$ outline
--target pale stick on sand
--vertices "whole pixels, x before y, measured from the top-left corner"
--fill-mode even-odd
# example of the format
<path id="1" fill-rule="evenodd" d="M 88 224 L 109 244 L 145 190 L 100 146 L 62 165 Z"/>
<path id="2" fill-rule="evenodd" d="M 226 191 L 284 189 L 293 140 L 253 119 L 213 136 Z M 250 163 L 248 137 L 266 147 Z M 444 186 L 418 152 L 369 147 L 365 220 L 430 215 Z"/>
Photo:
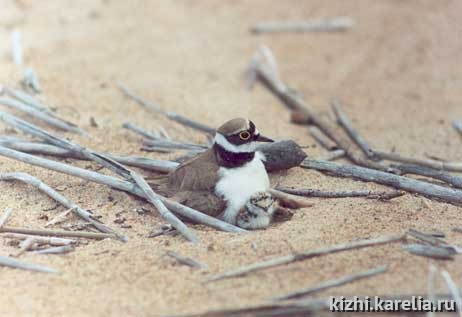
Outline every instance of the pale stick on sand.
<path id="1" fill-rule="evenodd" d="M 412 254 L 420 256 L 438 259 L 443 260 L 453 260 L 453 255 L 457 253 L 452 249 L 442 247 L 434 246 L 419 244 L 408 244 L 401 247 L 406 251 Z"/>
<path id="2" fill-rule="evenodd" d="M 124 178 L 140 189 L 143 193 L 145 198 L 156 207 L 156 209 L 163 218 L 171 224 L 184 236 L 190 241 L 194 243 L 198 242 L 198 237 L 180 220 L 165 207 L 163 203 L 146 182 L 143 177 L 123 165 L 104 155 L 88 149 L 55 136 L 29 123 L 12 116 L 5 113 L 0 113 L 0 119 L 9 124 L 21 130 L 26 133 L 31 134 L 39 138 L 56 146 L 72 151 L 76 152 L 90 160 L 94 161 L 98 163 Z"/>
<path id="3" fill-rule="evenodd" d="M 58 273 L 57 271 L 51 268 L 47 267 L 46 266 L 37 264 L 25 262 L 20 260 L 5 256 L 0 256 L 0 265 L 26 270 L 28 270 L 45 273 Z"/>
<path id="4" fill-rule="evenodd" d="M 48 244 L 52 246 L 61 246 L 66 245 L 73 244 L 77 242 L 76 240 L 68 239 L 64 238 L 50 237 L 34 235 L 30 235 L 19 233 L 1 233 L 0 236 L 5 238 L 14 239 L 24 240 L 30 237 L 33 237 L 37 243 L 42 244 Z"/>
<path id="5" fill-rule="evenodd" d="M 414 192 L 430 198 L 439 200 L 456 205 L 462 205 L 462 191 L 433 184 L 413 179 L 359 166 L 341 164 L 325 161 L 310 159 L 308 158 L 304 160 L 300 166 L 307 168 L 330 173 L 338 176 L 354 178 L 364 181 L 369 181 L 392 187 L 410 192 Z"/>
<path id="6" fill-rule="evenodd" d="M 16 151 L 0 146 L 0 155 L 4 156 L 32 165 L 38 166 L 58 172 L 70 175 L 127 192 L 145 199 L 144 193 L 132 183 L 115 177 L 105 175 L 63 163 Z M 178 214 L 191 220 L 224 231 L 239 233 L 243 233 L 247 231 L 243 229 L 209 216 L 198 211 L 163 197 L 159 196 L 166 206 Z"/>
<path id="7" fill-rule="evenodd" d="M 0 104 L 20 111 L 25 113 L 31 116 L 41 120 L 56 128 L 66 131 L 68 131 L 80 134 L 85 134 L 85 132 L 74 124 L 58 118 L 51 113 L 42 111 L 28 105 L 17 100 L 7 97 L 0 97 Z"/>
<path id="8" fill-rule="evenodd" d="M 293 33 L 312 32 L 336 32 L 348 30 L 354 26 L 354 20 L 349 17 L 333 17 L 335 18 L 316 19 L 301 21 L 278 21 L 258 22 L 251 28 L 251 32 L 259 34 L 262 33 L 278 33 L 289 32 Z"/>
<path id="9" fill-rule="evenodd" d="M 268 260 L 247 265 L 234 270 L 213 276 L 206 280 L 210 282 L 224 279 L 243 276 L 249 273 L 274 267 L 308 259 L 319 256 L 350 250 L 389 243 L 402 241 L 405 235 L 393 235 L 391 236 L 384 236 L 372 239 L 365 239 L 336 245 L 329 247 L 324 247 L 316 250 L 303 252 L 275 258 Z"/>
<path id="10" fill-rule="evenodd" d="M 18 257 L 31 248 L 36 242 L 35 238 L 32 236 L 27 238 L 20 243 L 20 249 L 14 256 L 14 257 Z"/>
<path id="11" fill-rule="evenodd" d="M 81 231 L 52 230 L 50 229 L 35 229 L 15 227 L 9 227 L 5 226 L 0 229 L 0 233 L 15 233 L 27 235 L 52 236 L 50 237 L 69 237 L 80 238 L 95 239 L 99 240 L 109 238 L 113 239 L 118 237 L 115 234 L 107 233 L 87 232 Z"/>
<path id="12" fill-rule="evenodd" d="M 18 66 L 22 66 L 23 62 L 23 53 L 21 37 L 21 32 L 18 30 L 13 30 L 11 33 L 12 54 L 12 58 L 14 63 Z"/>
<path id="13" fill-rule="evenodd" d="M 22 90 L 13 89 L 9 87 L 4 87 L 4 90 L 6 94 L 15 99 L 28 105 L 29 106 L 41 111 L 49 113 L 52 111 L 47 107 L 43 105 L 33 97 L 25 92 L 21 91 Z"/>
<path id="14" fill-rule="evenodd" d="M 204 133 L 209 134 L 215 134 L 215 129 L 212 128 L 200 123 L 194 121 L 181 115 L 177 114 L 173 112 L 167 112 L 162 110 L 159 106 L 147 101 L 136 95 L 123 84 L 119 83 L 118 86 L 119 88 L 124 94 L 132 99 L 140 105 L 155 112 L 167 117 L 171 120 Z"/>
<path id="15" fill-rule="evenodd" d="M 316 286 L 303 289 L 280 296 L 272 298 L 273 301 L 280 301 L 294 299 L 313 294 L 333 287 L 337 287 L 343 285 L 363 279 L 371 277 L 384 273 L 388 270 L 387 266 L 381 266 L 376 268 L 356 273 L 336 279 L 323 282 Z"/>
<path id="16" fill-rule="evenodd" d="M 35 93 L 41 93 L 42 90 L 41 87 L 38 77 L 36 73 L 33 69 L 29 67 L 24 72 L 21 82 L 22 85 L 25 90 L 29 90 Z"/>
<path id="17" fill-rule="evenodd" d="M 163 137 L 157 132 L 153 132 L 147 131 L 144 129 L 131 123 L 127 122 L 125 123 L 123 123 L 122 127 L 126 129 L 134 132 L 149 139 L 154 140 L 161 138 Z"/>
<path id="18" fill-rule="evenodd" d="M 437 268 L 432 264 L 429 265 L 429 270 L 427 288 L 427 294 L 429 301 L 433 303 L 434 305 L 436 304 L 435 295 L 435 281 L 437 272 Z M 426 317 L 434 317 L 435 315 L 434 311 L 430 311 L 426 313 Z"/>
<path id="19" fill-rule="evenodd" d="M 381 159 L 398 162 L 419 165 L 439 170 L 454 172 L 462 172 L 462 162 L 444 162 L 433 160 L 420 159 L 416 158 L 406 157 L 398 154 L 385 152 L 377 150 L 373 150 L 376 155 Z"/>
<path id="20" fill-rule="evenodd" d="M 13 209 L 11 208 L 6 208 L 3 214 L 0 219 L 0 228 L 4 226 L 7 222 L 11 216 Z"/>
<path id="21" fill-rule="evenodd" d="M 334 98 L 331 103 L 332 104 L 332 108 L 337 119 L 337 121 L 344 129 L 350 137 L 358 146 L 369 159 L 376 159 L 376 156 L 369 145 L 354 127 L 350 119 L 347 115 L 343 110 L 340 100 Z"/>
<path id="22" fill-rule="evenodd" d="M 462 121 L 456 120 L 453 121 L 453 126 L 456 131 L 462 136 Z"/>
<path id="23" fill-rule="evenodd" d="M 71 245 L 66 245 L 62 246 L 54 247 L 38 250 L 33 253 L 42 254 L 60 254 L 67 253 L 73 251 L 74 251 L 75 248 Z"/>
<path id="24" fill-rule="evenodd" d="M 458 288 L 451 277 L 451 275 L 445 270 L 441 272 L 441 274 L 445 281 L 451 294 L 453 299 L 456 303 L 458 314 L 461 317 L 462 317 L 462 297 Z"/>
<path id="25" fill-rule="evenodd" d="M 336 143 L 325 135 L 320 129 L 315 126 L 311 126 L 308 128 L 311 135 L 322 147 L 330 151 L 332 151 L 338 149 L 338 147 Z"/>
<path id="26" fill-rule="evenodd" d="M 71 158 L 82 160 L 87 160 L 87 158 L 76 152 L 58 147 L 53 145 L 22 140 L 4 140 L 0 139 L 0 145 L 17 151 L 34 154 L 38 154 L 54 156 L 58 157 Z M 167 173 L 176 167 L 178 163 L 163 160 L 159 160 L 141 157 L 126 156 L 106 153 L 105 155 L 122 164 L 163 173 Z"/>
<path id="27" fill-rule="evenodd" d="M 173 251 L 167 251 L 166 254 L 167 255 L 173 258 L 183 265 L 186 265 L 191 267 L 200 269 L 205 270 L 209 270 L 208 265 L 205 264 L 193 259 L 192 258 L 183 256 Z"/>
<path id="28" fill-rule="evenodd" d="M 92 214 L 79 206 L 75 204 L 53 189 L 39 179 L 28 174 L 24 173 L 0 173 L 0 180 L 7 181 L 17 180 L 33 186 L 46 194 L 67 208 L 72 209 L 73 213 L 90 223 L 96 228 L 100 231 L 106 233 L 110 233 L 112 237 L 117 237 L 123 241 L 127 241 L 126 237 L 118 234 L 113 230 L 99 221 L 93 218 Z"/>
<path id="29" fill-rule="evenodd" d="M 419 175 L 436 179 L 451 185 L 456 188 L 462 188 L 462 177 L 452 175 L 441 170 L 436 170 L 428 167 L 410 164 L 397 164 L 395 165 L 393 164 L 390 166 L 398 168 L 402 174 L 410 174 Z"/>
<path id="30" fill-rule="evenodd" d="M 335 192 L 331 191 L 324 191 L 312 189 L 297 189 L 278 187 L 276 189 L 289 194 L 306 197 L 331 198 L 336 198 L 359 197 L 365 197 L 370 199 L 387 200 L 402 196 L 406 193 L 402 191 L 377 192 L 369 190 L 347 191 L 339 191 Z"/>

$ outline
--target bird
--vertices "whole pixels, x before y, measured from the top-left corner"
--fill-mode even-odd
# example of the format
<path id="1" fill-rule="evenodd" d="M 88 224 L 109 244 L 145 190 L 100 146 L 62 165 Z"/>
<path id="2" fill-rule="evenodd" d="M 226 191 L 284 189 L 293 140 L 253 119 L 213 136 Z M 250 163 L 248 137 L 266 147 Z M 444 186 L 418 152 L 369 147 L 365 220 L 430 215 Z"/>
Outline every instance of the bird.
<path id="1" fill-rule="evenodd" d="M 281 207 L 278 204 L 276 198 L 270 192 L 266 191 L 264 192 L 258 192 L 253 194 L 238 214 L 236 224 L 240 227 L 246 229 L 263 229 L 268 227 L 271 223 L 273 219 L 275 212 L 279 211 Z"/>
<path id="2" fill-rule="evenodd" d="M 224 123 L 217 129 L 213 139 L 213 144 L 208 150 L 181 164 L 166 176 L 161 184 L 153 184 L 159 192 L 182 204 L 232 224 L 236 225 L 239 213 L 248 210 L 258 210 L 253 208 L 250 200 L 253 195 L 269 191 L 270 181 L 264 165 L 265 155 L 257 149 L 260 142 L 274 142 L 273 140 L 260 134 L 254 123 L 250 120 L 245 118 L 234 118 Z M 245 226 L 252 227 L 242 221 L 239 222 Z M 255 213 L 268 218 L 264 213 Z"/>

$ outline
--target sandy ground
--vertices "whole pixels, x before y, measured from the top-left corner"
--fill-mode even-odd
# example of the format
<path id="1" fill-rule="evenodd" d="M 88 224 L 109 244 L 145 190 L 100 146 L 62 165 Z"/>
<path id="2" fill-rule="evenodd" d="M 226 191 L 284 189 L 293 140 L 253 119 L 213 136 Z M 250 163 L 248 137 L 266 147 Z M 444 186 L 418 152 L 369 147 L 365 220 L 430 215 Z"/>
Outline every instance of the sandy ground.
<path id="1" fill-rule="evenodd" d="M 263 1 L 66 1 L 1 0 L 0 21 L 0 82 L 15 86 L 22 72 L 11 62 L 9 38 L 12 28 L 22 30 L 26 65 L 34 67 L 42 82 L 44 99 L 56 108 L 59 115 L 78 124 L 93 135 L 92 139 L 66 134 L 72 140 L 99 150 L 164 158 L 173 156 L 139 152 L 140 138 L 121 128 L 123 122 L 130 121 L 153 131 L 162 124 L 175 139 L 202 142 L 204 137 L 147 111 L 122 96 L 115 86 L 118 81 L 124 82 L 146 98 L 171 110 L 216 127 L 231 117 L 244 116 L 251 118 L 264 133 L 277 139 L 293 139 L 305 146 L 308 154 L 316 157 L 325 153 L 310 137 L 306 128 L 290 124 L 288 111 L 260 85 L 252 92 L 244 90 L 242 74 L 251 55 L 260 44 L 268 44 L 278 58 L 283 78 L 302 93 L 315 109 L 327 112 L 330 98 L 341 97 L 355 125 L 375 147 L 415 156 L 435 155 L 450 160 L 462 159 L 461 140 L 451 127 L 451 119 L 462 118 L 462 63 L 462 5 L 460 1 L 396 1 Z M 263 302 L 273 296 L 383 264 L 390 265 L 389 273 L 324 292 L 317 296 L 425 292 L 429 263 L 448 270 L 459 284 L 462 280 L 461 258 L 448 262 L 431 260 L 406 254 L 395 244 L 327 256 L 257 273 L 243 278 L 203 285 L 207 276 L 259 260 L 357 239 L 404 232 L 408 228 L 444 231 L 449 242 L 462 244 L 462 235 L 451 232 L 451 228 L 462 223 L 461 208 L 409 194 L 387 203 L 361 199 L 313 200 L 315 207 L 299 210 L 291 221 L 244 236 L 220 232 L 201 226 L 193 227 L 203 242 L 195 247 L 177 235 L 147 239 L 148 232 L 163 222 L 153 213 L 138 214 L 135 209 L 149 206 L 142 201 L 102 186 L 1 158 L 0 171 L 26 171 L 61 189 L 64 195 L 102 217 L 102 221 L 130 236 L 127 244 L 114 241 L 89 242 L 68 255 L 56 256 L 23 255 L 21 259 L 48 265 L 61 271 L 57 276 L 0 268 L 0 316 L 148 316 L 200 312 L 211 309 L 239 307 Z M 63 206 L 47 212 L 55 203 L 32 188 L 18 183 L 0 183 L 0 206 L 15 209 L 10 225 L 40 228 L 45 225 L 44 215 L 51 217 L 62 211 Z M 331 34 L 303 34 L 253 35 L 247 31 L 254 22 L 262 20 L 294 20 L 341 15 L 352 16 L 358 24 L 351 32 Z M 297 168 L 271 176 L 272 183 L 303 188 L 332 189 L 386 189 L 378 185 L 330 177 L 317 172 Z M 174 250 L 208 264 L 211 270 L 204 272 L 179 265 L 164 255 L 167 250 Z M 0 255 L 12 254 L 17 250 L 2 239 L 0 243 Z M 114 223 L 118 213 L 125 218 L 130 229 Z M 80 167 L 97 168 L 93 163 L 75 162 Z M 100 126 L 90 126 L 92 116 Z M 446 291 L 440 279 L 437 289 Z"/>

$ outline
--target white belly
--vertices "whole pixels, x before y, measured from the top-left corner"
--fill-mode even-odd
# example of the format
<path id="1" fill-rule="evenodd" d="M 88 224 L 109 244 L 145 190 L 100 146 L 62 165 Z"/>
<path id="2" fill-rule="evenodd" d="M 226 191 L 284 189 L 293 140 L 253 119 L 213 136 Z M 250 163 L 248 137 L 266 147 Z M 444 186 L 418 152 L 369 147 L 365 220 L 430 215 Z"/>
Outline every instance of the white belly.
<path id="1" fill-rule="evenodd" d="M 227 207 L 223 214 L 222 219 L 227 222 L 235 224 L 238 212 L 246 203 L 254 193 L 268 190 L 270 185 L 268 175 L 262 161 L 264 157 L 262 153 L 256 151 L 254 159 L 243 166 L 238 168 L 227 168 L 221 167 L 219 170 L 220 179 L 215 188 L 216 194 L 224 198 L 227 202 Z"/>

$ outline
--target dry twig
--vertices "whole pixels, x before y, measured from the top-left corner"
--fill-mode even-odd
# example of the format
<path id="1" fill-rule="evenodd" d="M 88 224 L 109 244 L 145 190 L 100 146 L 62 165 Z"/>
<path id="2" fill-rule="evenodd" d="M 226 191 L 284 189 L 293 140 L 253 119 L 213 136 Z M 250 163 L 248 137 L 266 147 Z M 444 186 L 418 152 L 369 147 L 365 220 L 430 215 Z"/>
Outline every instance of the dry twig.
<path id="1" fill-rule="evenodd" d="M 376 150 L 373 150 L 376 155 L 381 159 L 386 160 L 422 166 L 432 168 L 438 170 L 454 172 L 462 172 L 462 162 L 444 162 L 432 160 L 419 159 L 402 156 L 398 154 L 385 152 Z"/>
<path id="2" fill-rule="evenodd" d="M 0 180 L 7 181 L 15 180 L 20 181 L 35 187 L 49 196 L 67 208 L 71 209 L 74 213 L 86 221 L 90 223 L 101 232 L 108 233 L 113 237 L 115 236 L 123 241 L 129 240 L 124 236 L 118 234 L 112 229 L 102 223 L 98 220 L 94 218 L 92 214 L 74 203 L 70 201 L 62 195 L 37 178 L 25 173 L 0 173 Z"/>
<path id="3" fill-rule="evenodd" d="M 0 228 L 4 226 L 6 224 L 10 217 L 13 211 L 13 209 L 11 208 L 6 208 L 3 214 L 0 219 Z"/>
<path id="4" fill-rule="evenodd" d="M 377 192 L 372 191 L 368 190 L 348 191 L 336 191 L 338 192 L 316 190 L 314 189 L 297 189 L 285 188 L 277 187 L 278 190 L 294 195 L 308 197 L 331 198 L 336 198 L 359 197 L 364 197 L 372 199 L 385 200 L 389 200 L 404 195 L 403 191 Z"/>
<path id="5" fill-rule="evenodd" d="M 403 249 L 410 253 L 421 256 L 427 257 L 444 260 L 453 260 L 453 255 L 457 253 L 453 249 L 435 246 L 426 245 L 420 244 L 409 244 L 403 246 Z"/>
<path id="6" fill-rule="evenodd" d="M 37 271 L 35 272 L 52 273 L 58 273 L 57 271 L 48 267 L 41 265 L 22 261 L 9 257 L 4 256 L 0 256 L 0 265 L 26 270 Z"/>
<path id="7" fill-rule="evenodd" d="M 456 188 L 462 188 L 462 177 L 452 175 L 441 170 L 436 170 L 428 167 L 410 164 L 391 165 L 395 167 L 405 174 L 410 174 L 419 175 L 436 179 L 442 181 L 451 185 Z"/>
<path id="8" fill-rule="evenodd" d="M 173 251 L 167 251 L 166 254 L 167 255 L 173 258 L 179 262 L 180 263 L 191 267 L 200 269 L 204 270 L 208 270 L 208 265 L 205 264 L 193 259 L 192 258 L 183 256 Z"/>
<path id="9" fill-rule="evenodd" d="M 117 237 L 114 234 L 106 233 L 89 232 L 77 231 L 55 230 L 47 229 L 34 229 L 14 227 L 9 227 L 5 226 L 0 228 L 0 232 L 5 233 L 14 233 L 28 235 L 50 236 L 53 237 L 71 237 L 80 238 L 95 239 L 99 240 L 102 239 L 111 238 L 113 239 Z"/>
<path id="10" fill-rule="evenodd" d="M 315 19 L 303 21 L 291 21 L 263 22 L 259 22 L 251 28 L 251 32 L 258 34 L 263 33 L 269 33 L 292 32 L 300 33 L 303 32 L 333 32 L 344 31 L 354 26 L 354 20 L 349 17 L 334 17 L 336 18 L 322 19 Z"/>
<path id="11" fill-rule="evenodd" d="M 387 266 L 381 266 L 376 268 L 346 276 L 336 279 L 323 282 L 316 286 L 303 289 L 280 296 L 274 298 L 271 300 L 279 301 L 292 299 L 299 298 L 305 296 L 334 287 L 336 287 L 350 283 L 355 281 L 374 276 L 384 273 L 388 270 Z"/>
<path id="12" fill-rule="evenodd" d="M 453 126 L 456 131 L 462 136 L 462 122 L 457 120 L 454 120 L 453 122 Z"/>
<path id="13" fill-rule="evenodd" d="M 61 246 L 65 245 L 74 244 L 78 241 L 74 240 L 64 238 L 50 237 L 34 235 L 30 235 L 19 233 L 1 233 L 0 236 L 1 237 L 13 239 L 17 239 L 24 240 L 28 238 L 33 237 L 37 243 L 42 244 L 47 244 L 53 246 Z"/>
<path id="14" fill-rule="evenodd" d="M 147 101 L 140 97 L 135 94 L 123 84 L 119 83 L 118 86 L 121 91 L 128 97 L 129 97 L 142 106 L 166 117 L 173 121 L 207 134 L 214 134 L 216 130 L 212 128 L 200 123 L 194 121 L 188 118 L 173 112 L 168 112 L 164 111 L 158 106 L 152 103 Z"/>
<path id="15" fill-rule="evenodd" d="M 235 270 L 229 271 L 209 278 L 208 281 L 215 281 L 223 279 L 241 276 L 245 275 L 249 273 L 282 265 L 315 257 L 350 250 L 389 243 L 401 241 L 404 237 L 404 235 L 395 235 L 391 236 L 384 236 L 372 239 L 368 239 L 355 241 L 322 248 L 312 251 L 308 251 L 275 258 L 241 267 Z"/>
<path id="16" fill-rule="evenodd" d="M 26 113 L 31 116 L 41 120 L 56 128 L 66 131 L 68 131 L 80 134 L 86 134 L 84 131 L 72 123 L 56 117 L 50 112 L 45 112 L 37 109 L 33 107 L 18 100 L 13 99 L 8 97 L 0 97 L 0 104 L 20 111 Z M 4 114 L 2 111 L 0 114 Z"/>
<path id="17" fill-rule="evenodd" d="M 62 246 L 54 247 L 38 250 L 33 253 L 42 254 L 60 254 L 67 253 L 75 250 L 74 246 L 70 245 L 66 245 Z"/>
<path id="18" fill-rule="evenodd" d="M 398 189 L 420 194 L 430 198 L 437 199 L 449 203 L 457 205 L 462 204 L 462 191 L 425 182 L 406 177 L 396 175 L 363 167 L 350 165 L 346 165 L 325 161 L 311 159 L 307 158 L 302 162 L 301 166 L 307 168 L 313 169 L 333 174 L 337 176 L 350 177 L 366 181 L 370 181 L 384 185 L 391 186 Z"/>
<path id="19" fill-rule="evenodd" d="M 332 107 L 335 114 L 338 122 L 344 129 L 350 137 L 358 146 L 364 153 L 369 159 L 376 159 L 376 157 L 370 146 L 368 144 L 362 137 L 359 133 L 353 126 L 351 120 L 343 110 L 341 103 L 337 98 L 332 101 Z"/>
<path id="20" fill-rule="evenodd" d="M 456 304 L 458 313 L 460 317 L 462 317 L 462 297 L 459 290 L 457 286 L 454 282 L 450 275 L 448 271 L 442 271 L 441 274 L 443 277 L 447 285 L 452 297 Z"/>

